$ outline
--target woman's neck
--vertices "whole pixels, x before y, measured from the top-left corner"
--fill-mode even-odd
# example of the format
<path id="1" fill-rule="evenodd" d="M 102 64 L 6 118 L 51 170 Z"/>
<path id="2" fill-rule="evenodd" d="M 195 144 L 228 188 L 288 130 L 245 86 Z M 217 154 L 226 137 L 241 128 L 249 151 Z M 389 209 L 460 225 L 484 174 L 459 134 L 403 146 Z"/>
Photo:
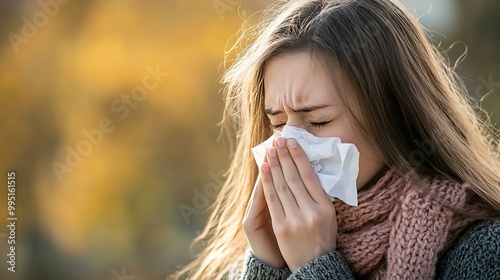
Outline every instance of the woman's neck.
<path id="1" fill-rule="evenodd" d="M 358 192 L 364 191 L 370 188 L 377 183 L 380 179 L 390 168 L 389 166 L 385 165 L 367 182 L 367 183 L 358 190 Z"/>

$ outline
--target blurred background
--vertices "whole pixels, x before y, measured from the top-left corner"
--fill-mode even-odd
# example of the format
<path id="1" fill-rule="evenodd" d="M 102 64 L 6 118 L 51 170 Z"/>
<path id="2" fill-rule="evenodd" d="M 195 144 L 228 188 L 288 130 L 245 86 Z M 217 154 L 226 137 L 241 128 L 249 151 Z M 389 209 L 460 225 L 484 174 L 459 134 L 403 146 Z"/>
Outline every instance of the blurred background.
<path id="1" fill-rule="evenodd" d="M 218 141 L 223 104 L 220 81 L 224 68 L 224 53 L 235 41 L 237 32 L 244 22 L 255 23 L 259 15 L 251 17 L 273 1 L 214 0 L 206 1 L 182 0 L 39 0 L 2 1 L 0 5 L 0 166 L 2 186 L 0 190 L 0 279 L 58 279 L 123 280 L 162 279 L 195 256 L 189 250 L 189 244 L 203 226 L 208 215 L 207 209 L 224 179 L 222 174 L 228 165 L 229 145 L 225 140 Z M 427 28 L 434 31 L 433 39 L 443 50 L 460 41 L 447 55 L 452 63 L 468 48 L 468 56 L 457 70 L 464 79 L 472 97 L 477 99 L 491 91 L 483 102 L 483 108 L 490 113 L 493 122 L 500 121 L 500 2 L 495 0 L 466 1 L 462 0 L 406 1 Z M 8 171 L 16 171 L 16 273 L 8 272 L 7 178 Z"/>

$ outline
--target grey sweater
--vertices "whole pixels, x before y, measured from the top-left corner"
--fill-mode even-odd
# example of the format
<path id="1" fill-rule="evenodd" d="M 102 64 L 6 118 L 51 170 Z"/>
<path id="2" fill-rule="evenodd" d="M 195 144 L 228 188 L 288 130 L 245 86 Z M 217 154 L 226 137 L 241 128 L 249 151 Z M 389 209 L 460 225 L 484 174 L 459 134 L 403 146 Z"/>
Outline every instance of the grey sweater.
<path id="1" fill-rule="evenodd" d="M 459 239 L 455 245 L 451 248 L 440 258 L 436 267 L 436 279 L 466 279 L 483 280 L 489 279 L 500 280 L 500 220 L 493 221 L 484 221 L 474 226 L 463 234 Z M 245 269 L 242 276 L 242 280 L 249 280 L 256 279 L 260 280 L 267 279 L 355 279 L 343 257 L 338 251 L 334 251 L 321 256 L 309 262 L 293 273 L 287 268 L 281 269 L 276 269 L 268 266 L 250 254 L 247 257 L 245 263 Z"/>

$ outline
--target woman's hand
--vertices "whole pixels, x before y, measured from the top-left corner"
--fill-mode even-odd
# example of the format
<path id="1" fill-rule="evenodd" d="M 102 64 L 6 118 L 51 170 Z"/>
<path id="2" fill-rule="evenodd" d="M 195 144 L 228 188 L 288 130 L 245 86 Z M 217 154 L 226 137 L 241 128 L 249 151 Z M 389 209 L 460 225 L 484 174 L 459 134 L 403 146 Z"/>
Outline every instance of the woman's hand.
<path id="1" fill-rule="evenodd" d="M 260 260 L 269 265 L 275 268 L 282 268 L 286 266 L 285 261 L 280 251 L 272 228 L 271 219 L 265 199 L 261 181 L 259 176 L 256 182 L 254 189 L 249 201 L 242 224 L 243 229 L 250 246 L 253 255 Z"/>
<path id="2" fill-rule="evenodd" d="M 271 217 L 272 225 L 281 254 L 291 270 L 295 271 L 313 259 L 336 249 L 337 231 L 337 224 L 335 208 L 323 190 L 311 165 L 306 155 L 296 140 L 279 137 L 275 140 L 274 147 L 267 149 L 267 160 L 261 167 L 261 177 L 264 193 Z"/>

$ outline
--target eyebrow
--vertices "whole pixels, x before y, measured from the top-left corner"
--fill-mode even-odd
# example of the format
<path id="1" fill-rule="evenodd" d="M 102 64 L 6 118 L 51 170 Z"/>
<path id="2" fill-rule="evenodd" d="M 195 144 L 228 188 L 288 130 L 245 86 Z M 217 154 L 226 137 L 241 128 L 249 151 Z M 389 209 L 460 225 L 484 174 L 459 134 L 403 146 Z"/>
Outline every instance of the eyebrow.
<path id="1" fill-rule="evenodd" d="M 310 106 L 307 106 L 295 109 L 292 109 L 293 112 L 307 113 L 330 106 L 331 105 L 314 105 Z M 272 116 L 281 114 L 284 112 L 279 110 L 274 110 L 271 108 L 267 108 L 269 109 L 265 109 L 265 113 Z"/>

